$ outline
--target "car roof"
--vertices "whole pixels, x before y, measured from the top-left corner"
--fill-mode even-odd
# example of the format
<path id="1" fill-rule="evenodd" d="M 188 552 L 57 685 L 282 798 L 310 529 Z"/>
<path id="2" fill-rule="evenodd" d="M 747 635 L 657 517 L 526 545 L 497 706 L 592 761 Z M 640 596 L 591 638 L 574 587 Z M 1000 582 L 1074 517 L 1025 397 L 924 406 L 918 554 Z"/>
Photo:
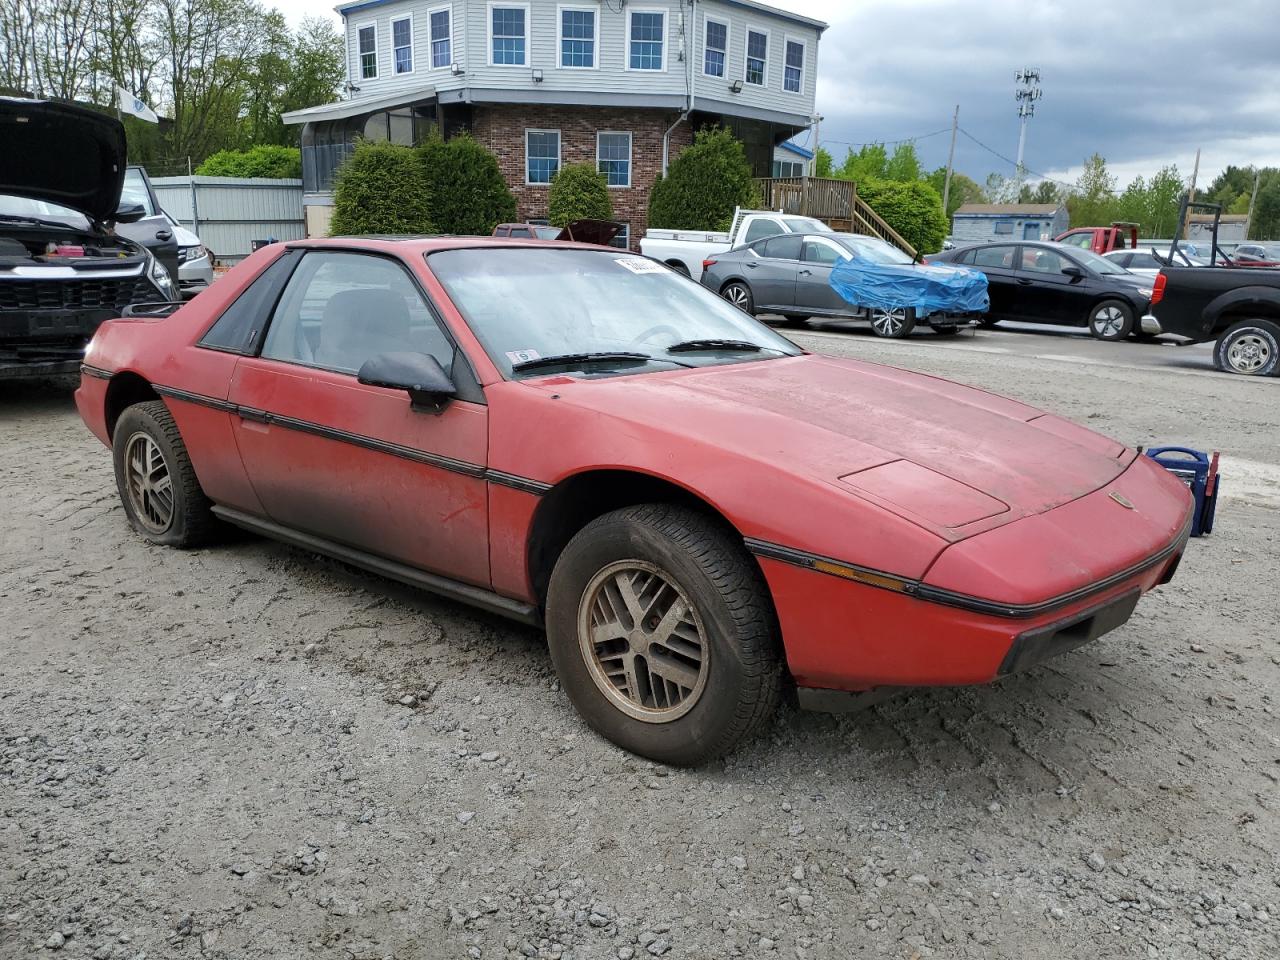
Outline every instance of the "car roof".
<path id="1" fill-rule="evenodd" d="M 522 238 L 447 236 L 356 236 L 344 237 L 316 238 L 285 242 L 291 248 L 320 249 L 358 249 L 409 256 L 458 249 L 496 249 L 500 248 L 575 249 L 599 251 L 610 250 L 622 255 L 628 255 L 627 251 L 616 248 L 576 242 L 539 240 Z"/>

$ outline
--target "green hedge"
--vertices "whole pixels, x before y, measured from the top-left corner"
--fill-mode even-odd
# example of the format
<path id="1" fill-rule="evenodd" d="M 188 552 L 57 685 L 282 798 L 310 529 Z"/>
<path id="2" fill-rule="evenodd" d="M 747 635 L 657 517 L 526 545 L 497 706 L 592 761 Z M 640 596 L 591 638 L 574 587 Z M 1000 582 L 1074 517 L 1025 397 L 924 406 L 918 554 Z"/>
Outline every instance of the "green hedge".
<path id="1" fill-rule="evenodd" d="M 218 177 L 267 178 L 299 178 L 302 174 L 301 154 L 298 148 L 273 145 L 259 145 L 246 150 L 223 150 L 210 155 L 194 171 L 196 175 Z"/>
<path id="2" fill-rule="evenodd" d="M 418 155 L 412 148 L 384 142 L 359 141 L 352 155 L 339 169 L 334 194 L 334 212 L 330 228 L 330 236 L 373 234 L 418 234 L 434 232 L 432 220 L 428 182 Z"/>
<path id="3" fill-rule="evenodd" d="M 610 196 L 606 177 L 591 164 L 586 162 L 562 166 L 551 180 L 548 197 L 548 218 L 551 225 L 563 227 L 578 219 L 591 219 L 610 220 L 613 216 L 612 201 Z"/>
<path id="4" fill-rule="evenodd" d="M 858 193 L 878 214 L 921 254 L 935 253 L 940 250 L 948 229 L 948 220 L 943 210 L 940 196 L 934 188 L 925 182 L 895 182 L 880 180 L 864 180 L 858 184 Z"/>
<path id="5" fill-rule="evenodd" d="M 463 134 L 446 141 L 434 137 L 418 148 L 417 154 L 431 201 L 432 218 L 438 232 L 457 235 L 490 235 L 497 224 L 514 220 L 516 213 L 516 201 L 503 178 L 495 156 L 467 134 Z"/>
<path id="6" fill-rule="evenodd" d="M 721 230 L 729 227 L 735 207 L 758 207 L 761 203 L 742 144 L 726 129 L 717 127 L 697 132 L 694 142 L 669 163 L 667 175 L 659 177 L 652 190 L 649 206 L 649 226 L 662 229 Z"/>

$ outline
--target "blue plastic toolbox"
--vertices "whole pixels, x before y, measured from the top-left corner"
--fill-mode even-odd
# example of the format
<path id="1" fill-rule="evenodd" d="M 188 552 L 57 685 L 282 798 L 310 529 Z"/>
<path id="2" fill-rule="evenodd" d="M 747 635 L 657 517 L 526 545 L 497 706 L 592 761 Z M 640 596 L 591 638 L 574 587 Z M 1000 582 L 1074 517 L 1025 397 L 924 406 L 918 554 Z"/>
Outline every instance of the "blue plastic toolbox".
<path id="1" fill-rule="evenodd" d="M 1187 448 L 1172 446 L 1149 448 L 1144 453 L 1187 484 L 1195 499 L 1191 536 L 1209 535 L 1213 529 L 1220 478 L 1218 472 L 1219 456 L 1217 452 L 1210 454 Z"/>

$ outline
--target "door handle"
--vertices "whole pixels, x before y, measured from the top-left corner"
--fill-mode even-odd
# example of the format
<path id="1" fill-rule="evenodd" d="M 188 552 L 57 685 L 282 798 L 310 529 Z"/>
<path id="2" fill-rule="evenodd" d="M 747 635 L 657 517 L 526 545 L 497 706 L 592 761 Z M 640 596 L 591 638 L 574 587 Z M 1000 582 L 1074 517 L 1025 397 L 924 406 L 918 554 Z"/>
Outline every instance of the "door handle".
<path id="1" fill-rule="evenodd" d="M 1019 278 L 1015 281 L 1020 285 L 1028 286 L 1033 284 L 1033 280 L 1023 278 Z"/>
<path id="2" fill-rule="evenodd" d="M 812 276 L 812 271 L 808 269 L 801 269 L 798 275 L 803 276 Z"/>
<path id="3" fill-rule="evenodd" d="M 744 261 L 744 266 L 745 266 L 751 269 L 756 269 L 759 264 L 752 262 L 748 261 Z"/>
<path id="4" fill-rule="evenodd" d="M 161 229 L 157 231 L 155 235 L 155 239 L 165 242 L 172 239 L 173 235 L 171 231 Z"/>

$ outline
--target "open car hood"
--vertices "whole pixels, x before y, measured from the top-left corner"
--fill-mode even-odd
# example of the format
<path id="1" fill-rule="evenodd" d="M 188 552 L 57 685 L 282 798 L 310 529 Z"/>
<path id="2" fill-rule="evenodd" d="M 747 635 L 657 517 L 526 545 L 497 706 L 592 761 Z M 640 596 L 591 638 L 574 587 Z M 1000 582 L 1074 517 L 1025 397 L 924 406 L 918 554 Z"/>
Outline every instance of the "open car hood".
<path id="1" fill-rule="evenodd" d="M 0 192 L 65 206 L 86 214 L 92 221 L 103 222 L 113 218 L 120 200 L 126 163 L 126 135 L 120 121 L 91 109 L 58 102 L 0 97 L 0 134 L 7 157 L 0 167 Z"/>
<path id="2" fill-rule="evenodd" d="M 556 239 L 560 241 L 573 241 L 604 246 L 609 244 L 623 229 L 623 224 L 611 221 L 592 219 L 580 219 L 571 222 L 564 228 Z"/>

